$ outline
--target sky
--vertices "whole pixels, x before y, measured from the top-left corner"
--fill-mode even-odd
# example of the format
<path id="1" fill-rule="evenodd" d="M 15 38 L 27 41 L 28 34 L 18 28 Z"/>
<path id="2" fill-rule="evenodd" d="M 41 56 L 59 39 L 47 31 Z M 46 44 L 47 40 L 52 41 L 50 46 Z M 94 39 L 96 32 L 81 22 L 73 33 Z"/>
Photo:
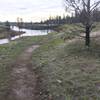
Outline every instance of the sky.
<path id="1" fill-rule="evenodd" d="M 32 21 L 34 22 L 44 20 L 48 18 L 50 16 L 54 16 L 59 15 L 64 16 L 62 15 L 66 14 L 64 15 L 69 14 L 65 12 L 65 7 L 63 1 L 64 0 L 0 0 L 0 21 L 16 21 L 17 19 L 17 17 L 23 18 L 24 21 Z"/>

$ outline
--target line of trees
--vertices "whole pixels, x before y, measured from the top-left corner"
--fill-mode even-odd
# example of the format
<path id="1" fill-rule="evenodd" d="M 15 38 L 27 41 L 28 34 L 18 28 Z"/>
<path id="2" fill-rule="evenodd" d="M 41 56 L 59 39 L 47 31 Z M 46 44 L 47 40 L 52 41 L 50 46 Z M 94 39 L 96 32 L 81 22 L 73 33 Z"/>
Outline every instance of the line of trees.
<path id="1" fill-rule="evenodd" d="M 48 25 L 46 26 L 53 25 L 51 26 L 55 25 L 68 24 L 79 23 L 83 22 L 82 23 L 86 22 L 83 20 L 85 19 L 84 16 L 85 11 L 84 10 L 80 13 L 76 12 L 78 11 L 76 9 L 74 14 L 73 12 L 71 16 L 66 15 L 68 16 L 63 15 L 63 17 L 59 16 L 51 17 L 50 16 L 48 20 L 47 18 L 47 20 L 35 23 L 31 22 L 23 22 L 23 19 L 18 17 L 17 20 L 17 22 L 14 22 L 10 24 L 12 25 L 16 25 L 19 29 L 20 32 L 21 28 L 38 29 L 37 28 L 37 27 L 42 26 L 43 28 L 43 25 Z M 95 9 L 93 12 L 93 21 L 98 22 L 100 22 L 100 10 L 99 9 Z"/>
<path id="2" fill-rule="evenodd" d="M 94 21 L 100 21 L 100 13 L 99 8 L 100 4 L 100 0 L 65 0 L 66 8 L 66 10 L 69 10 L 75 12 L 76 19 L 79 19 L 75 21 L 77 21 L 81 22 L 84 26 L 85 27 L 86 39 L 85 37 L 86 42 L 87 43 L 85 43 L 88 48 L 90 45 L 90 35 L 93 25 Z"/>
<path id="3" fill-rule="evenodd" d="M 70 23 L 68 24 L 78 23 L 82 23 L 85 28 L 85 34 L 86 32 L 85 40 L 86 40 L 85 44 L 88 48 L 90 45 L 90 34 L 94 25 L 92 24 L 95 22 L 100 22 L 100 6 L 99 8 L 100 4 L 100 0 L 65 0 L 66 8 L 66 10 L 70 10 L 68 11 L 72 12 L 72 16 L 64 16 L 62 19 L 61 16 L 57 16 L 54 18 L 50 17 L 49 19 L 41 23 L 48 24 L 63 24 Z"/>
<path id="4" fill-rule="evenodd" d="M 63 17 L 59 16 L 54 17 L 50 17 L 48 20 L 42 21 L 39 23 L 44 24 L 67 24 L 80 23 L 82 22 L 83 24 L 85 16 L 84 15 L 85 11 L 83 11 L 79 14 L 76 10 L 74 14 L 73 12 L 71 16 L 66 15 L 68 16 L 66 16 L 64 15 Z M 99 9 L 95 9 L 93 12 L 92 17 L 93 15 L 93 19 L 91 19 L 95 22 L 100 22 L 100 10 Z"/>

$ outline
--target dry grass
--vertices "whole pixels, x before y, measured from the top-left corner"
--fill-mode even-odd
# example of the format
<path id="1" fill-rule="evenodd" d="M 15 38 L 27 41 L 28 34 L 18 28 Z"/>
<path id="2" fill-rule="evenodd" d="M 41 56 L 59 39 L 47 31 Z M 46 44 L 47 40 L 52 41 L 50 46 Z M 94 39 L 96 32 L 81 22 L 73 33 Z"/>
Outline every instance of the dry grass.
<path id="1" fill-rule="evenodd" d="M 72 42 L 68 43 L 63 41 L 60 37 L 60 40 L 57 35 L 56 39 L 54 38 L 52 38 L 52 40 L 45 41 L 48 43 L 43 44 L 38 50 L 33 53 L 33 65 L 37 66 L 33 68 L 36 70 L 38 70 L 38 75 L 39 73 L 41 77 L 42 76 L 40 84 L 44 84 L 41 87 L 41 92 L 40 97 L 41 95 L 41 100 L 47 100 L 46 98 L 48 97 L 53 99 L 54 100 L 99 100 L 100 98 L 100 42 L 99 38 L 97 41 L 96 39 L 92 40 L 91 46 L 90 48 L 86 48 L 84 45 L 84 41 L 83 40 L 79 40 Z"/>

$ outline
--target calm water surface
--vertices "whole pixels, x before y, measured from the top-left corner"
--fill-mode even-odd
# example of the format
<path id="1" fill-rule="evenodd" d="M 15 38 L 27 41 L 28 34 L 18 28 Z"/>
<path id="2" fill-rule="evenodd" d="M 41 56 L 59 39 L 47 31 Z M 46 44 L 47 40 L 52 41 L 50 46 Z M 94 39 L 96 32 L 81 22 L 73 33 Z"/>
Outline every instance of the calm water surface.
<path id="1" fill-rule="evenodd" d="M 22 29 L 20 30 L 26 33 L 23 33 L 23 34 L 12 37 L 11 40 L 15 40 L 22 37 L 33 36 L 37 36 L 46 35 L 50 32 L 52 31 L 50 30 L 34 30 L 26 29 Z M 5 38 L 6 39 L 0 39 L 0 44 L 5 44 L 10 42 L 9 39 Z M 12 30 L 19 31 L 19 30 L 15 25 Z"/>

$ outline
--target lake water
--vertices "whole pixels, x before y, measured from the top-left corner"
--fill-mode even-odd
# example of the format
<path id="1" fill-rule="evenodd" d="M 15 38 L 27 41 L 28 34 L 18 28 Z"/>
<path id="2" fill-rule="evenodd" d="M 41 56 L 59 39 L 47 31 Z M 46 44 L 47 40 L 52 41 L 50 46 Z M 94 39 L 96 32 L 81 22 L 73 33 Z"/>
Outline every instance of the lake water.
<path id="1" fill-rule="evenodd" d="M 46 35 L 50 32 L 52 31 L 50 30 L 34 30 L 26 29 L 22 29 L 20 30 L 26 33 L 23 33 L 23 34 L 12 37 L 11 40 L 15 40 L 22 37 L 33 36 L 37 36 Z M 6 39 L 0 39 L 0 44 L 5 44 L 10 42 L 9 39 L 5 38 Z M 19 30 L 15 25 L 12 30 L 19 31 Z"/>

